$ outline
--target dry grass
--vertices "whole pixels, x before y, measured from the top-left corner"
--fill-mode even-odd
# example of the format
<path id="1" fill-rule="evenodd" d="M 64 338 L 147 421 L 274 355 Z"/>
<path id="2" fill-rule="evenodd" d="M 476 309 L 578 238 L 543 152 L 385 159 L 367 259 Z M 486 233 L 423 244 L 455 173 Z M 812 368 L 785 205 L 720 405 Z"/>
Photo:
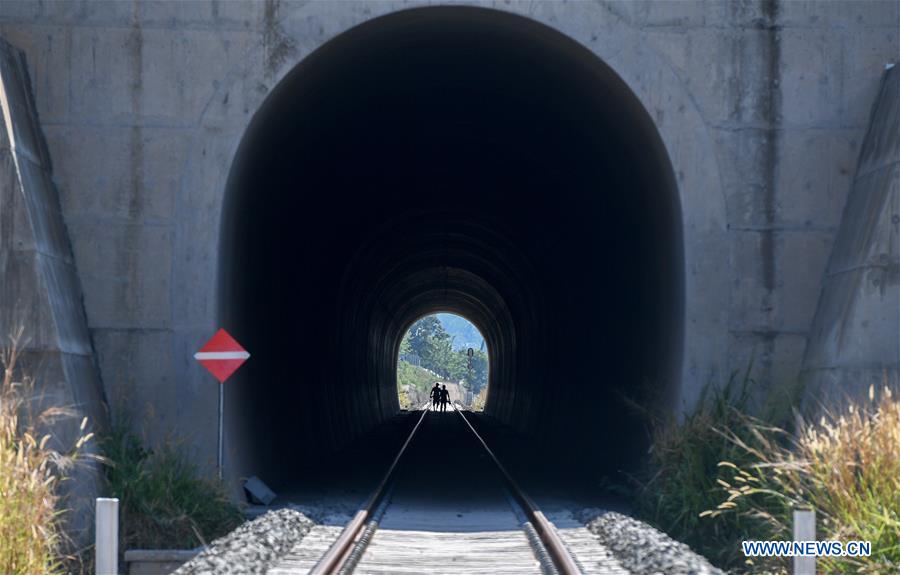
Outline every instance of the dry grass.
<path id="1" fill-rule="evenodd" d="M 52 436 L 41 431 L 57 420 L 74 415 L 70 411 L 59 408 L 49 408 L 35 412 L 35 406 L 41 403 L 34 391 L 34 381 L 28 378 L 16 378 L 17 347 L 21 337 L 21 332 L 12 339 L 12 345 L 2 353 L 3 378 L 0 382 L 0 573 L 14 575 L 52 574 L 62 572 L 61 550 L 65 541 L 61 526 L 61 514 L 57 489 L 59 483 L 74 466 L 78 450 L 91 438 L 91 434 L 84 434 L 86 418 L 81 425 L 82 434 L 71 453 L 63 454 L 50 447 Z"/>
<path id="2" fill-rule="evenodd" d="M 473 401 L 472 410 L 475 411 L 484 411 L 487 395 L 487 385 L 480 390 L 480 391 L 475 397 Z"/>
<path id="3" fill-rule="evenodd" d="M 900 573 L 900 401 L 887 385 L 879 393 L 870 388 L 868 401 L 852 402 L 841 413 L 828 413 L 815 423 L 803 423 L 798 434 L 785 445 L 785 431 L 745 417 L 744 425 L 751 430 L 755 440 L 752 444 L 728 428 L 719 431 L 753 460 L 751 464 L 726 461 L 720 463 L 720 484 L 725 492 L 725 501 L 702 515 L 722 518 L 732 515 L 746 517 L 761 526 L 762 533 L 755 533 L 752 538 L 790 540 L 792 509 L 799 505 L 811 505 L 817 512 L 818 540 L 864 540 L 872 542 L 872 556 L 868 558 L 819 558 L 819 569 L 825 573 Z M 755 572 L 787 572 L 787 561 L 771 560 L 748 564 L 748 570 Z"/>
<path id="4" fill-rule="evenodd" d="M 744 518 L 733 514 L 722 516 L 717 522 L 701 518 L 700 513 L 715 506 L 721 499 L 721 492 L 717 488 L 718 463 L 723 460 L 749 463 L 752 459 L 741 448 L 718 433 L 715 429 L 729 429 L 738 437 L 753 445 L 754 438 L 744 423 L 754 383 L 750 376 L 752 365 L 741 375 L 735 372 L 724 386 L 705 385 L 695 410 L 680 420 L 671 414 L 660 416 L 647 413 L 652 420 L 653 440 L 644 467 L 636 477 L 637 489 L 633 496 L 637 516 L 688 545 L 720 567 L 729 568 L 741 563 L 740 548 L 741 534 L 755 527 Z"/>

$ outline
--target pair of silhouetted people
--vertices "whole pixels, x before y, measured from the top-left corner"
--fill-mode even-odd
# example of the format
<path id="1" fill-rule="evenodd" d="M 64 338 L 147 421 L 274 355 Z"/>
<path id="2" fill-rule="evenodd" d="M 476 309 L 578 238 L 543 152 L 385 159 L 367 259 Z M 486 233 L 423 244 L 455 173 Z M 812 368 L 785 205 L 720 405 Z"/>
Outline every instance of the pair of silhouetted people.
<path id="1" fill-rule="evenodd" d="M 440 406 L 440 411 L 446 411 L 446 407 L 449 402 L 449 391 L 447 390 L 446 385 L 441 386 L 440 382 L 435 382 L 434 386 L 431 391 L 430 394 L 432 401 L 433 410 L 437 411 Z"/>

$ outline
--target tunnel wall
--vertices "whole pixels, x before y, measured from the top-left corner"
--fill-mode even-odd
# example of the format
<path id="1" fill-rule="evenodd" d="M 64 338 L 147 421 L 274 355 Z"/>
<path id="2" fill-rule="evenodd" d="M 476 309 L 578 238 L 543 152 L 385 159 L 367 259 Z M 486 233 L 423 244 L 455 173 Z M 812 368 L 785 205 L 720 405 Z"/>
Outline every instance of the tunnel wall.
<path id="1" fill-rule="evenodd" d="M 201 460 L 215 460 L 216 386 L 190 356 L 219 325 L 218 282 L 220 217 L 228 175 L 251 118 L 281 79 L 315 49 L 348 28 L 417 3 L 196 2 L 187 7 L 152 2 L 115 4 L 4 2 L 0 7 L 0 35 L 24 51 L 31 70 L 38 113 L 46 135 L 85 298 L 87 320 L 110 401 L 143 417 L 149 438 L 159 438 L 176 429 L 189 436 Z M 681 398 L 689 406 L 705 381 L 720 380 L 755 354 L 759 379 L 776 383 L 797 375 L 821 282 L 883 66 L 898 53 L 898 8 L 890 2 L 627 3 L 514 3 L 498 7 L 558 29 L 592 51 L 624 80 L 653 118 L 672 163 L 682 207 L 685 257 L 685 343 Z"/>
<path id="2" fill-rule="evenodd" d="M 81 297 L 81 290 L 69 239 L 59 208 L 59 197 L 52 180 L 51 163 L 35 111 L 30 82 L 22 53 L 0 39 L 0 342 L 0 369 L 11 369 L 7 347 L 14 344 L 18 355 L 11 381 L 14 386 L 31 380 L 39 391 L 33 395 L 27 387 L 20 391 L 29 411 L 21 416 L 51 409 L 60 410 L 71 415 L 25 420 L 23 427 L 34 425 L 41 434 L 50 433 L 49 447 L 63 453 L 70 453 L 82 435 L 103 429 L 109 417 L 97 370 Z M 98 492 L 98 463 L 87 458 L 71 474 L 72 481 L 61 486 L 69 511 L 64 517 L 71 536 L 79 544 L 89 545 L 93 498 Z M 89 441 L 81 451 L 89 453 L 97 451 Z"/>
<path id="3" fill-rule="evenodd" d="M 683 322 L 683 260 L 680 205 L 671 165 L 652 120 L 627 86 L 601 60 L 567 37 L 527 19 L 481 8 L 450 7 L 405 11 L 366 22 L 316 50 L 283 79 L 257 113 L 237 156 L 224 203 L 220 275 L 222 324 L 250 349 L 260 350 L 236 378 L 228 418 L 251 426 L 242 438 L 254 447 L 256 472 L 273 480 L 302 475 L 308 461 L 337 450 L 398 412 L 395 371 L 397 346 L 409 322 L 429 312 L 453 308 L 485 328 L 495 357 L 485 411 L 521 432 L 605 469 L 617 469 L 627 457 L 645 452 L 646 436 L 625 398 L 670 409 L 678 391 Z M 634 440 L 610 444 L 592 439 L 618 433 Z"/>
<path id="4" fill-rule="evenodd" d="M 805 385 L 805 403 L 814 411 L 849 398 L 864 398 L 871 385 L 879 389 L 885 384 L 896 385 L 900 380 L 900 240 L 900 68 L 894 67 L 885 71 L 880 93 L 873 106 L 869 127 L 860 155 L 853 185 L 829 263 L 804 362 L 802 375 Z"/>

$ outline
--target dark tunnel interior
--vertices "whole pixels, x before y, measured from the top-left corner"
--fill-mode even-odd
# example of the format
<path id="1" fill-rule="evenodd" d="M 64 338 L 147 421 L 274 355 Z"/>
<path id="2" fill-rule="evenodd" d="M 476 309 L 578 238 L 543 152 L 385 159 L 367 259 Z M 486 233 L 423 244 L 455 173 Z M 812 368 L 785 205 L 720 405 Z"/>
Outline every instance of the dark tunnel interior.
<path id="1" fill-rule="evenodd" d="M 653 122 L 629 88 L 589 50 L 542 24 L 497 11 L 464 6 L 411 9 L 373 20 L 340 35 L 302 60 L 274 89 L 254 117 L 238 151 L 226 192 L 221 234 L 219 306 L 223 324 L 253 355 L 226 390 L 226 463 L 236 475 L 258 474 L 277 489 L 298 480 L 308 464 L 353 442 L 399 412 L 395 375 L 399 341 L 413 320 L 433 311 L 450 311 L 470 319 L 486 337 L 492 363 L 486 413 L 570 461 L 601 474 L 629 468 L 646 450 L 647 440 L 640 414 L 627 406 L 626 397 L 665 409 L 678 392 L 682 340 L 683 266 L 680 205 L 671 166 Z"/>

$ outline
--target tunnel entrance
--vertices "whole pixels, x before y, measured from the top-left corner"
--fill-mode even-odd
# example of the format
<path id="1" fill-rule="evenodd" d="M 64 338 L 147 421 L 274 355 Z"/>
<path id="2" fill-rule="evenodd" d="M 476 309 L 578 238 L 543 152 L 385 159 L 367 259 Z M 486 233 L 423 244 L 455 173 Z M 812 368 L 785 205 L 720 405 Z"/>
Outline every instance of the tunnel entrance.
<path id="1" fill-rule="evenodd" d="M 400 342 L 397 360 L 397 390 L 401 409 L 421 409 L 423 405 L 435 404 L 434 388 L 446 389 L 449 401 L 468 410 L 483 411 L 487 396 L 489 379 L 489 359 L 486 342 L 480 330 L 466 318 L 452 313 L 433 313 L 418 319 L 407 329 Z"/>
<path id="2" fill-rule="evenodd" d="M 230 175 L 222 219 L 219 304 L 223 325 L 254 354 L 226 391 L 226 467 L 234 477 L 258 474 L 276 488 L 300 480 L 313 463 L 351 443 L 400 412 L 395 375 L 398 343 L 413 320 L 439 309 L 468 317 L 482 329 L 491 351 L 491 378 L 486 414 L 545 445 L 559 457 L 602 474 L 629 467 L 647 448 L 641 416 L 628 408 L 626 400 L 666 407 L 676 395 L 681 358 L 683 258 L 679 199 L 668 157 L 648 113 L 619 77 L 587 49 L 544 25 L 495 10 L 466 7 L 431 7 L 402 11 L 367 22 L 336 37 L 302 60 L 272 91 L 245 134 Z"/>

